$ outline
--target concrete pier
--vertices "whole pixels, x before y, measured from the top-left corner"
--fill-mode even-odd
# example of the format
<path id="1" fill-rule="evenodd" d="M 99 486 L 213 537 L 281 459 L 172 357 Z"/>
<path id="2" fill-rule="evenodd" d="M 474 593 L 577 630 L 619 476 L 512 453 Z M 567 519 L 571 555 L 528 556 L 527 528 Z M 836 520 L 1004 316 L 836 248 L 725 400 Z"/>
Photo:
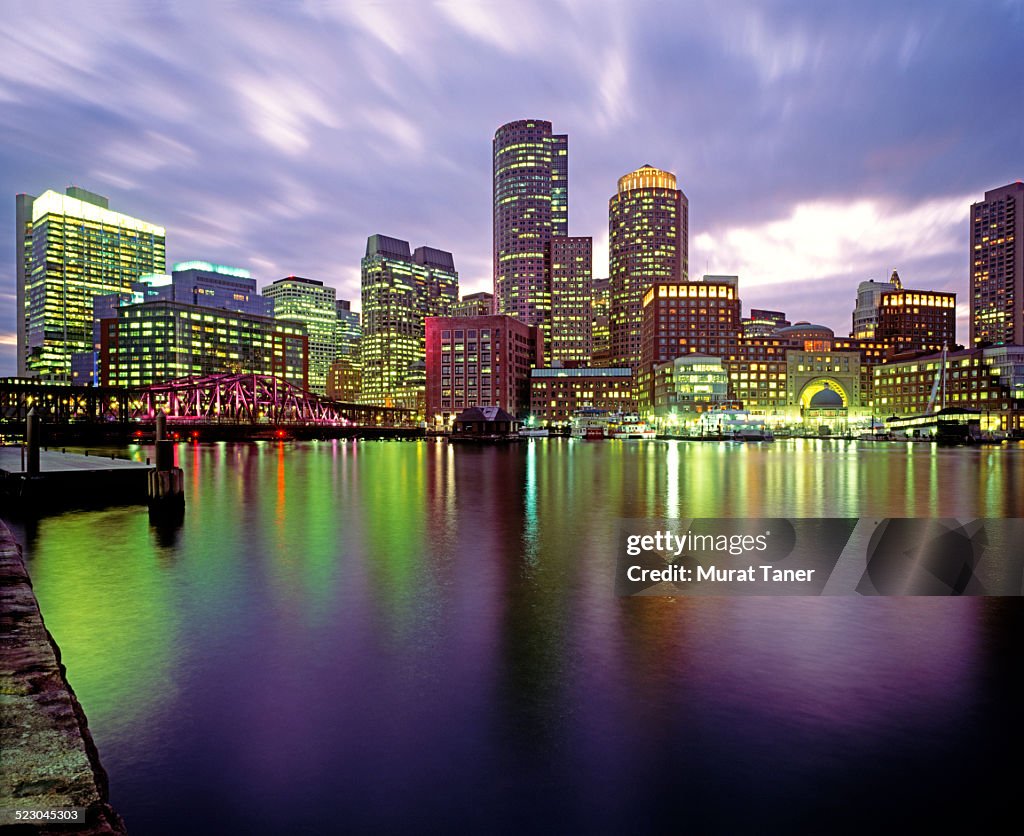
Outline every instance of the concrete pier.
<path id="1" fill-rule="evenodd" d="M 126 834 L 125 824 L 109 804 L 107 780 L 84 713 L 65 676 L 59 649 L 46 628 L 19 548 L 5 525 L 0 521 L 0 721 L 0 832 L 48 834 L 68 833 L 89 834 Z M 18 824 L 15 810 L 64 810 L 80 808 L 86 825 Z"/>
<path id="2" fill-rule="evenodd" d="M 23 511 L 29 511 L 35 508 L 99 504 L 144 503 L 147 496 L 147 474 L 153 469 L 148 464 L 94 455 L 64 453 L 54 450 L 37 450 L 35 465 L 39 468 L 33 473 L 21 447 L 0 447 L 0 495 Z"/>

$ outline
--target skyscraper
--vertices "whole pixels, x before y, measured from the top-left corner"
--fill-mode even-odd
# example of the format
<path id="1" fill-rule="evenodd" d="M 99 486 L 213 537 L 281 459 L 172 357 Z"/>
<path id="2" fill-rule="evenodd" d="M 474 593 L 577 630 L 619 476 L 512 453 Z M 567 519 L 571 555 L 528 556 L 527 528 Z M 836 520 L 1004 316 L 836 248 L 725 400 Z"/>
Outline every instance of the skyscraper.
<path id="1" fill-rule="evenodd" d="M 336 355 L 336 336 L 338 320 L 335 289 L 324 285 L 322 281 L 294 276 L 290 276 L 278 280 L 262 289 L 262 295 L 274 302 L 273 316 L 277 319 L 304 324 L 308 339 L 309 367 L 308 383 L 310 391 L 325 395 L 328 370 Z"/>
<path id="2" fill-rule="evenodd" d="M 971 274 L 970 324 L 970 340 L 972 347 L 986 342 L 994 345 L 1009 344 L 1024 344 L 1024 183 L 1017 181 L 1009 185 L 985 192 L 984 200 L 971 206 L 970 252 Z"/>
<path id="3" fill-rule="evenodd" d="M 110 210 L 107 198 L 76 187 L 69 187 L 63 195 L 50 189 L 37 197 L 21 193 L 16 200 L 18 374 L 60 381 L 71 380 L 71 354 L 93 350 L 93 301 L 96 296 L 131 291 L 131 285 L 143 274 L 165 271 L 165 228 Z"/>
<path id="4" fill-rule="evenodd" d="M 429 247 L 420 247 L 411 253 L 408 242 L 382 235 L 370 235 L 361 265 L 363 333 L 360 346 L 362 369 L 361 403 L 417 409 L 425 397 L 425 317 L 430 316 L 446 316 L 458 298 L 458 276 L 451 253 Z"/>
<path id="5" fill-rule="evenodd" d="M 593 348 L 592 333 L 592 238 L 579 236 L 567 237 L 558 236 L 550 239 L 545 248 L 545 266 L 551 292 L 550 343 L 544 348 L 548 361 L 567 361 L 587 364 L 591 362 Z"/>
<path id="6" fill-rule="evenodd" d="M 496 131 L 493 142 L 493 270 L 496 313 L 514 316 L 527 324 L 542 326 L 547 340 L 551 313 L 551 288 L 545 269 L 545 247 L 552 236 L 568 236 L 568 137 L 563 134 L 553 134 L 551 123 L 543 120 L 520 120 L 503 125 Z"/>
<path id="7" fill-rule="evenodd" d="M 680 283 L 688 278 L 688 200 L 678 187 L 674 174 L 646 165 L 619 178 L 617 193 L 609 199 L 610 338 L 612 365 L 637 368 L 640 360 L 644 294 L 655 283 Z"/>

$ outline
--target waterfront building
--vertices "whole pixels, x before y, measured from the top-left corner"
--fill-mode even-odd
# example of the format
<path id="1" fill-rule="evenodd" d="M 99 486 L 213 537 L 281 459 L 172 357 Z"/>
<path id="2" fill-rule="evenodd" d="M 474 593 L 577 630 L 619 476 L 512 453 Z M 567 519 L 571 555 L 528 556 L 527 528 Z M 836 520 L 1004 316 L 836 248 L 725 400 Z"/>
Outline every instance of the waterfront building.
<path id="1" fill-rule="evenodd" d="M 859 339 L 874 339 L 878 323 L 879 305 L 883 293 L 893 290 L 898 290 L 903 287 L 898 273 L 895 268 L 887 282 L 877 282 L 872 279 L 862 282 L 858 286 L 857 296 L 854 310 L 852 314 L 852 328 L 850 336 Z"/>
<path id="2" fill-rule="evenodd" d="M 493 314 L 494 298 L 493 293 L 483 292 L 478 292 L 462 296 L 461 300 L 453 304 L 451 311 L 451 316 L 484 316 Z"/>
<path id="3" fill-rule="evenodd" d="M 997 430 L 1021 434 L 1024 430 L 1024 346 L 1006 345 L 984 348 L 971 348 L 947 353 L 944 373 L 941 353 L 875 366 L 873 370 L 873 411 L 878 418 L 919 415 L 926 412 L 934 385 L 939 380 L 940 390 L 945 387 L 945 406 L 980 410 L 982 430 Z M 938 409 L 942 402 L 939 398 L 933 408 Z"/>
<path id="4" fill-rule="evenodd" d="M 309 390 L 317 394 L 325 394 L 328 370 L 337 354 L 338 317 L 336 303 L 336 290 L 320 281 L 292 275 L 275 281 L 262 289 L 262 296 L 273 303 L 273 316 L 280 320 L 299 323 L 304 326 L 309 345 Z"/>
<path id="5" fill-rule="evenodd" d="M 1018 180 L 1014 183 L 986 192 L 983 201 L 971 205 L 970 236 L 971 291 L 970 302 L 970 345 L 1024 344 L 1024 183 Z"/>
<path id="6" fill-rule="evenodd" d="M 647 290 L 642 299 L 642 348 L 637 376 L 637 398 L 640 409 L 646 412 L 652 407 L 653 389 L 652 371 L 654 366 L 691 353 L 728 358 L 736 353 L 740 330 L 740 301 L 736 284 L 731 281 L 714 280 L 677 283 L 656 283 Z"/>
<path id="7" fill-rule="evenodd" d="M 493 141 L 493 276 L 496 313 L 515 316 L 526 324 L 541 326 L 547 339 L 551 316 L 551 287 L 545 264 L 546 246 L 553 236 L 568 236 L 568 135 L 553 133 L 551 122 L 530 119 L 510 122 L 497 129 Z"/>
<path id="8" fill-rule="evenodd" d="M 729 377 L 729 399 L 751 412 L 780 419 L 784 414 L 787 403 L 787 371 L 786 352 L 799 346 L 795 341 L 776 334 L 766 337 L 739 337 L 734 351 L 723 360 Z"/>
<path id="9" fill-rule="evenodd" d="M 688 200 L 678 187 L 675 174 L 645 165 L 619 178 L 617 192 L 609 200 L 610 341 L 610 362 L 614 365 L 635 368 L 641 363 L 644 297 L 654 283 L 679 283 L 688 279 Z"/>
<path id="10" fill-rule="evenodd" d="M 545 246 L 545 269 L 549 279 L 551 292 L 551 319 L 545 343 L 545 353 L 550 362 L 589 363 L 592 357 L 592 237 L 552 237 Z"/>
<path id="11" fill-rule="evenodd" d="M 366 253 L 361 263 L 363 332 L 360 347 L 362 374 L 360 402 L 378 406 L 393 406 L 414 409 L 421 400 L 422 391 L 415 391 L 418 373 L 414 366 L 426 358 L 425 322 L 428 317 L 447 316 L 458 297 L 458 276 L 451 253 L 425 246 L 410 252 L 409 242 L 382 235 L 373 235 L 368 238 Z"/>
<path id="12" fill-rule="evenodd" d="M 48 380 L 68 382 L 71 378 L 71 355 L 93 350 L 93 300 L 100 295 L 131 291 L 131 286 L 141 275 L 165 270 L 165 228 L 110 209 L 107 198 L 76 187 L 69 187 L 64 194 L 49 190 L 38 196 L 19 194 L 16 198 L 16 287 L 18 376 L 35 376 Z"/>
<path id="13" fill-rule="evenodd" d="M 723 405 L 729 402 L 729 374 L 721 358 L 699 354 L 688 354 L 653 366 L 653 382 L 652 410 L 656 418 L 685 421 L 710 408 Z"/>
<path id="14" fill-rule="evenodd" d="M 155 300 L 117 307 L 115 317 L 101 320 L 100 377 L 102 385 L 143 386 L 189 376 L 205 376 L 217 373 L 256 373 L 276 376 L 306 390 L 308 370 L 307 339 L 302 325 L 272 318 L 167 300 Z"/>
<path id="15" fill-rule="evenodd" d="M 610 280 L 607 278 L 593 279 L 591 295 L 592 333 L 592 366 L 608 366 L 610 362 L 610 336 L 609 325 L 610 303 Z"/>
<path id="16" fill-rule="evenodd" d="M 517 417 L 524 417 L 530 408 L 530 369 L 544 363 L 543 335 L 539 326 L 530 326 L 515 318 L 503 315 L 463 317 L 440 316 L 426 318 L 426 414 L 428 422 L 448 427 L 455 415 L 467 408 L 478 406 L 498 406 Z"/>
<path id="17" fill-rule="evenodd" d="M 786 374 L 788 418 L 792 423 L 798 420 L 809 427 L 827 426 L 830 431 L 844 431 L 852 424 L 870 422 L 871 411 L 867 396 L 862 387 L 863 378 L 860 352 L 854 351 L 838 351 L 834 347 L 824 348 L 819 346 L 810 350 L 789 348 L 786 353 L 787 375 Z"/>
<path id="18" fill-rule="evenodd" d="M 576 412 L 584 408 L 626 413 L 635 412 L 636 406 L 633 391 L 633 371 L 627 367 L 622 368 L 565 367 L 554 367 L 534 368 L 530 373 L 530 411 L 533 418 L 538 424 L 550 426 L 569 423 Z"/>
<path id="19" fill-rule="evenodd" d="M 887 345 L 891 354 L 900 354 L 913 351 L 933 352 L 942 350 L 944 346 L 952 347 L 955 343 L 956 307 L 956 293 L 899 289 L 884 292 L 880 295 L 875 339 Z"/>
<path id="20" fill-rule="evenodd" d="M 790 326 L 791 322 L 786 317 L 784 312 L 760 309 L 751 309 L 748 317 L 741 318 L 742 337 L 767 337 L 774 333 L 777 329 Z"/>

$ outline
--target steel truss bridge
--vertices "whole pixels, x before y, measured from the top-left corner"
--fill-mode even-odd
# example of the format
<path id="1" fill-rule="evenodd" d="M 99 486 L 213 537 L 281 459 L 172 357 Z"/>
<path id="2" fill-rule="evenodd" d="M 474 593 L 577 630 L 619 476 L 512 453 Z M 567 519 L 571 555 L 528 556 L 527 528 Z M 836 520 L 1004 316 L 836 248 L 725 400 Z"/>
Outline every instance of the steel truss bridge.
<path id="1" fill-rule="evenodd" d="M 305 391 L 275 377 L 257 374 L 216 374 L 204 377 L 189 377 L 143 387 L 96 387 L 47 382 L 29 378 L 9 378 L 0 380 L 0 423 L 23 423 L 30 409 L 35 408 L 45 422 L 57 424 L 93 423 L 98 424 L 153 424 L 159 409 L 164 412 L 170 424 L 188 425 L 382 427 L 410 426 L 414 418 L 411 410 L 337 402 Z"/>

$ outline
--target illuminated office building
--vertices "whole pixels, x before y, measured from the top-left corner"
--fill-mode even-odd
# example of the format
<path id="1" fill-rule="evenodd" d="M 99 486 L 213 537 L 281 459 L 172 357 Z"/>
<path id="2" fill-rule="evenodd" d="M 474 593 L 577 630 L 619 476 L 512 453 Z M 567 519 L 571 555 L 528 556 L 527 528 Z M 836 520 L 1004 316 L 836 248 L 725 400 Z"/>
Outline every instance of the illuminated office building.
<path id="1" fill-rule="evenodd" d="M 336 355 L 336 343 L 338 324 L 335 288 L 326 286 L 320 281 L 294 276 L 290 276 L 278 280 L 262 289 L 263 296 L 273 301 L 275 319 L 299 323 L 304 326 L 309 345 L 309 391 L 325 395 L 328 370 Z"/>
<path id="2" fill-rule="evenodd" d="M 736 353 L 740 331 L 740 301 L 735 281 L 729 280 L 670 283 L 659 282 L 649 287 L 642 299 L 642 348 L 637 376 L 637 397 L 641 410 L 650 409 L 653 395 L 653 367 L 690 353 L 726 358 Z"/>
<path id="3" fill-rule="evenodd" d="M 454 304 L 451 312 L 451 316 L 487 316 L 493 314 L 494 297 L 492 293 L 484 292 L 478 292 L 471 294 L 464 295 L 461 300 Z"/>
<path id="4" fill-rule="evenodd" d="M 100 377 L 101 385 L 142 386 L 188 376 L 205 376 L 221 373 L 252 373 L 273 375 L 306 390 L 308 369 L 307 340 L 302 325 L 261 316 L 167 300 L 156 300 L 116 308 L 116 316 L 101 320 Z"/>
<path id="5" fill-rule="evenodd" d="M 888 282 L 878 282 L 871 280 L 861 282 L 858 286 L 856 305 L 852 315 L 852 327 L 851 336 L 858 339 L 874 339 L 878 322 L 879 304 L 883 293 L 893 290 L 898 290 L 903 287 L 897 271 L 894 269 Z"/>
<path id="6" fill-rule="evenodd" d="M 956 293 L 900 289 L 882 293 L 878 304 L 878 321 L 875 333 L 875 339 L 886 344 L 893 355 L 912 351 L 925 352 L 940 351 L 945 346 L 952 348 L 956 342 L 955 328 L 956 322 Z"/>
<path id="7" fill-rule="evenodd" d="M 618 192 L 609 199 L 610 340 L 612 365 L 638 367 L 642 347 L 643 298 L 654 283 L 680 283 L 688 278 L 688 203 L 673 174 L 646 165 L 618 179 Z"/>
<path id="8" fill-rule="evenodd" d="M 417 409 L 423 402 L 425 348 L 425 319 L 430 316 L 447 316 L 458 297 L 458 277 L 451 252 L 421 246 L 411 253 L 408 242 L 382 235 L 373 235 L 368 238 L 366 253 L 361 263 L 363 333 L 360 343 L 360 357 L 362 369 L 361 403 Z"/>
<path id="9" fill-rule="evenodd" d="M 970 236 L 971 289 L 970 308 L 970 346 L 1012 344 L 1024 344 L 1024 183 L 1018 181 L 1006 186 L 985 192 L 984 200 L 971 205 Z"/>
<path id="10" fill-rule="evenodd" d="M 591 298 L 592 332 L 592 365 L 600 367 L 607 367 L 610 362 L 610 339 L 609 324 L 610 302 L 610 281 L 606 278 L 593 280 Z"/>
<path id="11" fill-rule="evenodd" d="M 93 350 L 93 301 L 97 296 L 131 291 L 131 284 L 147 273 L 162 273 L 165 268 L 165 228 L 112 210 L 107 198 L 73 186 L 63 194 L 49 190 L 37 197 L 21 193 L 16 199 L 16 266 L 18 374 L 63 382 L 71 379 L 71 354 Z"/>
<path id="12" fill-rule="evenodd" d="M 530 325 L 541 325 L 547 339 L 552 310 L 550 281 L 545 269 L 546 245 L 555 236 L 568 236 L 568 135 L 552 133 L 552 123 L 542 120 L 519 120 L 503 125 L 496 131 L 493 142 L 493 272 L 496 313 L 511 315 Z"/>
<path id="13" fill-rule="evenodd" d="M 550 281 L 551 295 L 551 315 L 545 351 L 549 361 L 590 363 L 592 356 L 592 239 L 588 237 L 553 237 L 545 246 L 545 269 Z"/>
<path id="14" fill-rule="evenodd" d="M 742 335 L 749 338 L 754 337 L 768 337 L 778 329 L 791 325 L 784 312 L 760 309 L 750 309 L 749 316 L 741 318 Z"/>

